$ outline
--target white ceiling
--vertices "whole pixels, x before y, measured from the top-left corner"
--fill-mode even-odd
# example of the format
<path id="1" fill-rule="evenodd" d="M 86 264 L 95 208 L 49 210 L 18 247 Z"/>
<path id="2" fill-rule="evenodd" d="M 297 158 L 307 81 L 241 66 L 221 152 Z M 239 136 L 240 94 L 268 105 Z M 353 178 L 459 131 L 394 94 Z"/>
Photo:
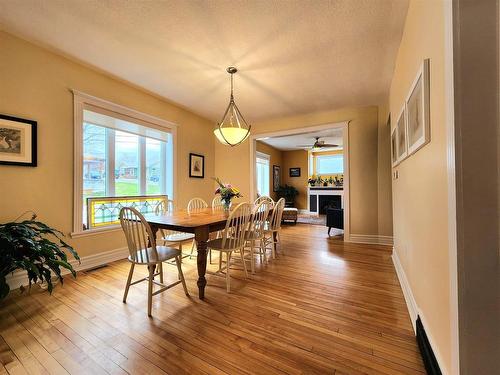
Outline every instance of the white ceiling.
<path id="1" fill-rule="evenodd" d="M 342 149 L 343 141 L 342 128 L 338 128 L 334 129 L 329 129 L 318 131 L 277 137 L 263 138 L 258 140 L 280 150 L 285 151 L 307 149 L 306 147 L 299 147 L 303 145 L 313 145 L 315 141 L 315 137 L 320 137 L 320 141 L 324 141 L 324 143 L 332 144 L 336 144 L 340 147 L 332 148 L 323 148 L 322 151 Z"/>
<path id="2" fill-rule="evenodd" d="M 151 1 L 100 0 L 0 0 L 0 29 L 63 53 L 162 96 L 213 120 L 219 120 L 227 104 L 229 92 L 227 66 L 234 65 L 240 70 L 235 81 L 236 101 L 247 120 L 252 121 L 354 105 L 380 104 L 387 96 L 408 6 L 408 0 L 274 0 L 244 1 L 202 0 Z"/>

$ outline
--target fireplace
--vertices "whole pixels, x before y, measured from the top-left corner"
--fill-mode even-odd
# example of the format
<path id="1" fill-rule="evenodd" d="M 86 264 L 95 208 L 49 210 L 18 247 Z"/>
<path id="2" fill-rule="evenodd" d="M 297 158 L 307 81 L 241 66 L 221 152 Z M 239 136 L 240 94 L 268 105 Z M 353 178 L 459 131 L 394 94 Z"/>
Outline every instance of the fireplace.
<path id="1" fill-rule="evenodd" d="M 339 195 L 320 195 L 318 196 L 319 200 L 318 205 L 319 214 L 326 214 L 326 209 L 329 208 L 336 208 L 340 209 L 341 207 L 341 196 Z"/>

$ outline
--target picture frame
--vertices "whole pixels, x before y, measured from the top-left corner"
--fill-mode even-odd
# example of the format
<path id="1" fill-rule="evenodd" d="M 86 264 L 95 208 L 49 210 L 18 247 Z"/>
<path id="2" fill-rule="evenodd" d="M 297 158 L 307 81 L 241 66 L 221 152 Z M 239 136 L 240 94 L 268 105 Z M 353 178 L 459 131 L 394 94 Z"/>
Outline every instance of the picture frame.
<path id="1" fill-rule="evenodd" d="M 412 155 L 428 143 L 430 142 L 430 110 L 429 106 L 430 84 L 429 72 L 430 66 L 430 59 L 425 59 L 422 63 L 415 79 L 412 84 L 408 95 L 405 102 L 406 114 L 407 117 L 406 124 L 407 143 L 408 155 Z"/>
<path id="2" fill-rule="evenodd" d="M 189 156 L 189 177 L 192 178 L 204 178 L 204 155 L 192 153 L 190 153 Z"/>
<path id="3" fill-rule="evenodd" d="M 301 175 L 301 168 L 299 167 L 291 167 L 293 168 L 289 168 L 289 177 L 300 177 Z"/>
<path id="4" fill-rule="evenodd" d="M 398 162 L 397 151 L 397 127 L 394 127 L 391 134 L 391 156 L 392 166 L 393 168 L 397 166 Z"/>
<path id="5" fill-rule="evenodd" d="M 37 121 L 0 114 L 0 164 L 5 165 L 26 166 L 33 167 L 37 166 Z"/>
<path id="6" fill-rule="evenodd" d="M 397 146 L 396 148 L 397 164 L 401 163 L 408 155 L 407 131 L 407 127 L 406 120 L 407 119 L 406 112 L 406 105 L 404 105 L 397 120 L 395 127 L 396 127 L 396 138 Z"/>
<path id="7" fill-rule="evenodd" d="M 278 191 L 281 184 L 281 167 L 277 165 L 273 165 L 273 192 L 277 192 Z"/>

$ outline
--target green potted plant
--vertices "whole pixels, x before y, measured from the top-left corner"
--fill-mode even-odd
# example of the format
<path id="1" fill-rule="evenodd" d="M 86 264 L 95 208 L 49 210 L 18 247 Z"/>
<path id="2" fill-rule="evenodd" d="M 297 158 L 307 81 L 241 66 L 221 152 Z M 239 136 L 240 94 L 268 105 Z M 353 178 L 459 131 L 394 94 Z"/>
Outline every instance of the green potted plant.
<path id="1" fill-rule="evenodd" d="M 316 183 L 317 179 L 315 175 L 312 175 L 308 180 L 308 184 L 313 187 L 317 184 Z"/>
<path id="2" fill-rule="evenodd" d="M 294 187 L 286 184 L 281 186 L 280 186 L 277 192 L 277 194 L 279 198 L 283 198 L 285 199 L 285 203 L 287 207 L 294 207 L 295 203 L 295 199 L 298 194 L 299 196 L 299 191 Z"/>
<path id="3" fill-rule="evenodd" d="M 32 283 L 47 282 L 47 289 L 51 293 L 53 289 L 53 279 L 54 275 L 62 284 L 63 280 L 61 268 L 67 269 L 76 278 L 76 272 L 68 261 L 67 250 L 76 260 L 80 261 L 78 254 L 72 247 L 63 241 L 63 234 L 41 222 L 36 220 L 36 214 L 31 219 L 20 222 L 11 222 L 0 224 L 0 300 L 4 298 L 9 294 L 10 288 L 5 278 L 18 269 L 26 270 L 30 288 Z"/>

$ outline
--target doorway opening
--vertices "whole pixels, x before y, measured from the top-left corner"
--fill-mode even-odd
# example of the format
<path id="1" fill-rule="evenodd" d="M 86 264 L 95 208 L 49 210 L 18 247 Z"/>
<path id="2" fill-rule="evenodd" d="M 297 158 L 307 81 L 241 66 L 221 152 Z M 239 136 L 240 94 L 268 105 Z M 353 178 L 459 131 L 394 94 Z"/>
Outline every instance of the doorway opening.
<path id="1" fill-rule="evenodd" d="M 284 196 L 287 209 L 297 212 L 297 222 L 303 224 L 324 225 L 330 235 L 343 235 L 345 241 L 349 241 L 350 228 L 349 215 L 349 164 L 348 121 L 251 135 L 250 142 L 251 199 L 255 199 L 259 196 L 267 195 L 276 200 Z"/>

